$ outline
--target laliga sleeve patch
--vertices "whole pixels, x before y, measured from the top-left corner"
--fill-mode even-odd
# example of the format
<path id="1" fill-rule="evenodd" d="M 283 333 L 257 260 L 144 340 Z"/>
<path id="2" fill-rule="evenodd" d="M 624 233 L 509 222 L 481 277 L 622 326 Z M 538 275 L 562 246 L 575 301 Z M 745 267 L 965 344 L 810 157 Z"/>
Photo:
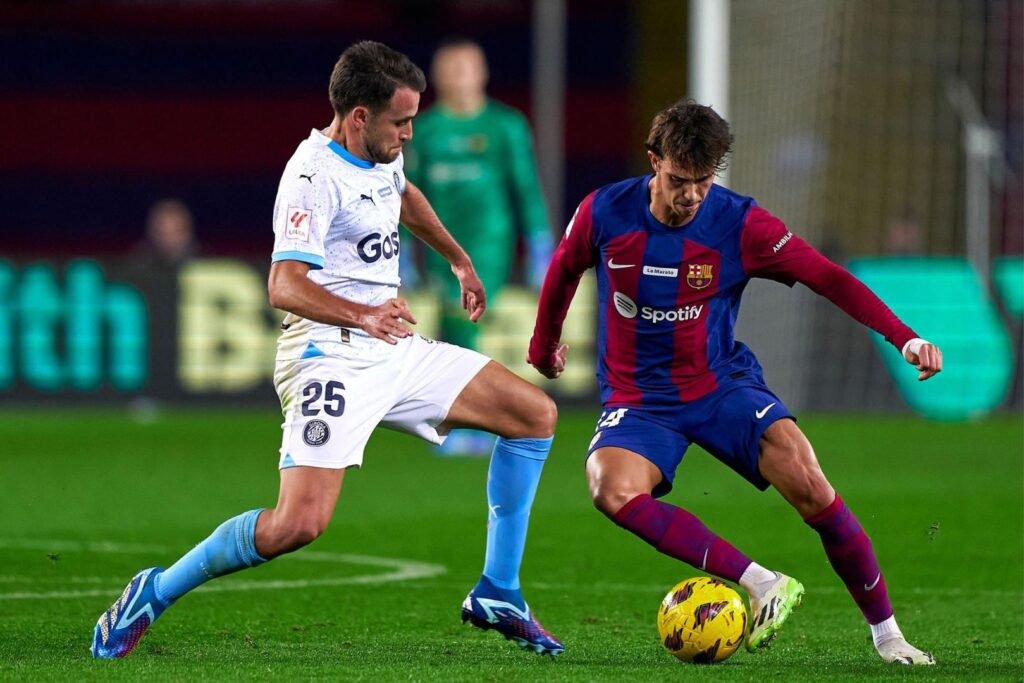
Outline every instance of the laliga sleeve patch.
<path id="1" fill-rule="evenodd" d="M 303 431 L 303 439 L 306 444 L 312 447 L 322 446 L 330 439 L 330 429 L 324 420 L 314 419 L 307 422 Z"/>
<path id="2" fill-rule="evenodd" d="M 309 241 L 309 230 L 311 219 L 311 210 L 294 207 L 287 208 L 287 218 L 288 224 L 286 228 L 286 238 L 300 240 L 307 242 Z"/>

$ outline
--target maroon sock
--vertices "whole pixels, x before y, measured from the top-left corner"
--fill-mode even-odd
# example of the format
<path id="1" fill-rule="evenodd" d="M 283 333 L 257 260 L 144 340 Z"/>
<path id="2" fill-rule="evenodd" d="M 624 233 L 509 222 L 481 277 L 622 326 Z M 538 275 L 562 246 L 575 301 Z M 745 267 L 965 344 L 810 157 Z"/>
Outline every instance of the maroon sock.
<path id="1" fill-rule="evenodd" d="M 749 559 L 727 542 L 713 533 L 696 517 L 683 509 L 656 500 L 646 494 L 641 494 L 631 500 L 617 512 L 614 518 L 615 523 L 637 535 L 663 553 L 687 563 L 701 570 L 729 581 L 736 582 L 751 563 Z"/>
<path id="2" fill-rule="evenodd" d="M 893 612 L 887 593 L 886 584 L 870 541 L 857 519 L 837 494 L 835 500 L 826 508 L 804 521 L 819 533 L 827 556 L 835 571 L 841 578 L 869 624 L 877 624 L 892 616 Z"/>

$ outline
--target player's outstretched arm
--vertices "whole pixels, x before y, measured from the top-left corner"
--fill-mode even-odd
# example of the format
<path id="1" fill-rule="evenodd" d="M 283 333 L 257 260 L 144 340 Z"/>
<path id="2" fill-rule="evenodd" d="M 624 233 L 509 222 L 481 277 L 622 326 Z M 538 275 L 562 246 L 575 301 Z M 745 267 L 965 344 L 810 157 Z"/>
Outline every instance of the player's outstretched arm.
<path id="1" fill-rule="evenodd" d="M 765 277 L 791 286 L 799 281 L 813 291 L 829 300 L 857 321 L 879 333 L 921 371 L 919 379 L 924 380 L 941 370 L 941 354 L 935 346 L 924 341 L 908 326 L 869 288 L 844 268 L 826 258 L 809 244 L 789 231 L 781 221 L 763 209 L 755 206 L 749 212 L 744 225 L 741 240 L 741 251 L 744 269 L 752 277 Z M 918 351 L 924 345 L 931 347 L 919 358 Z"/>
<path id="2" fill-rule="evenodd" d="M 283 260 L 272 263 L 268 284 L 269 301 L 272 306 L 309 320 L 337 326 L 362 329 L 372 336 L 392 344 L 397 343 L 397 339 L 410 336 L 413 332 L 405 323 L 417 323 L 403 298 L 390 299 L 380 306 L 368 306 L 337 297 L 324 288 L 308 279 L 309 263 L 292 260 Z"/>
<path id="3" fill-rule="evenodd" d="M 942 370 L 943 364 L 942 353 L 938 346 L 919 338 L 913 338 L 906 343 L 902 351 L 905 360 L 916 367 L 919 371 L 918 381 L 923 381 L 933 376 Z"/>
<path id="4" fill-rule="evenodd" d="M 542 286 L 538 304 L 538 311 L 533 335 L 530 342 L 526 362 L 536 368 L 539 373 L 549 379 L 557 379 L 565 368 L 568 345 L 560 342 L 562 327 L 568 309 L 577 289 L 582 272 L 577 273 L 565 265 L 564 239 L 551 261 Z"/>
<path id="5" fill-rule="evenodd" d="M 528 350 L 527 362 L 535 367 L 541 374 L 550 379 L 557 378 L 564 370 L 568 346 L 560 343 L 563 324 L 583 273 L 595 263 L 596 248 L 593 243 L 592 205 L 595 193 L 591 193 L 583 200 L 568 225 L 563 238 L 552 256 L 541 289 L 535 326 Z"/>
<path id="6" fill-rule="evenodd" d="M 407 181 L 402 198 L 400 221 L 416 236 L 448 261 L 462 289 L 462 307 L 469 312 L 470 321 L 476 322 L 482 315 L 486 307 L 486 297 L 483 286 L 468 255 L 445 228 L 424 195 L 415 185 Z"/>

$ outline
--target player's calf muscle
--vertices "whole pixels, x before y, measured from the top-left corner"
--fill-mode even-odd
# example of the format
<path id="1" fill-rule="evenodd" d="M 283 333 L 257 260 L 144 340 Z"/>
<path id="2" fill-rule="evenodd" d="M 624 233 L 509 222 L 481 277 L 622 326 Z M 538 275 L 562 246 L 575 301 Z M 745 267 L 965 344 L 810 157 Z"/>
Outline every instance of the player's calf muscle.
<path id="1" fill-rule="evenodd" d="M 278 510 L 267 510 L 261 515 L 256 528 L 256 549 L 264 558 L 270 558 L 296 550 L 311 543 L 323 533 L 327 526 L 328 520 L 317 514 L 284 515 Z"/>

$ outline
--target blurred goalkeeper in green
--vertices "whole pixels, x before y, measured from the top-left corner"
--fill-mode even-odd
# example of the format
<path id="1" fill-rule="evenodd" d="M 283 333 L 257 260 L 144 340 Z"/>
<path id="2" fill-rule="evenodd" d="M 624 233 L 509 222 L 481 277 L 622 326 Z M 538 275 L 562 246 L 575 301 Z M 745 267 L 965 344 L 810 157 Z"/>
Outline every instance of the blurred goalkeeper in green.
<path id="1" fill-rule="evenodd" d="M 469 254 L 490 298 L 498 297 L 510 278 L 516 253 L 526 254 L 524 276 L 531 287 L 539 291 L 554 247 L 546 204 L 538 182 L 529 125 L 522 113 L 487 96 L 488 67 L 481 46 L 467 39 L 449 39 L 435 51 L 430 75 L 438 97 L 434 105 L 416 119 L 416 136 L 406 148 L 405 169 L 408 178 L 425 193 L 443 223 Z M 427 249 L 425 264 L 429 283 L 439 288 L 442 299 L 441 336 L 446 342 L 477 350 L 479 327 L 464 317 L 459 286 L 453 285 L 449 263 Z M 447 454 L 489 454 L 494 443 L 490 434 L 466 432 L 451 434 L 441 452 Z M 418 280 L 413 258 L 402 258 L 402 284 L 414 287 Z"/>

